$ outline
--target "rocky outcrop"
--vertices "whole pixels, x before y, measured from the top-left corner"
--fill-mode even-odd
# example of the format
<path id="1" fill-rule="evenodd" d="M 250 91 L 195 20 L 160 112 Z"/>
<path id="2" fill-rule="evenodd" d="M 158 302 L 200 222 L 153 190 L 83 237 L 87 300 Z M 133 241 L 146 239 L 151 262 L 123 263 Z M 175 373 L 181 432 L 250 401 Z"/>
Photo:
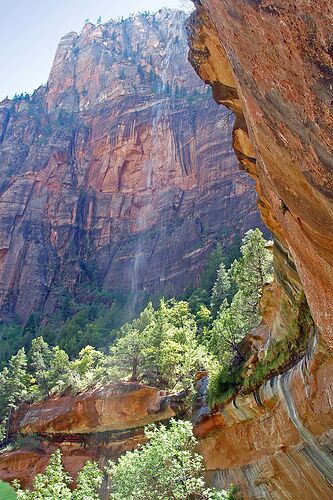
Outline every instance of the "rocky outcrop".
<path id="1" fill-rule="evenodd" d="M 81 286 L 91 282 L 109 290 L 137 294 L 176 294 L 196 282 L 208 255 L 216 241 L 229 245 L 248 228 L 260 225 L 250 179 L 239 169 L 229 142 L 232 120 L 226 111 L 217 107 L 187 61 L 187 43 L 183 25 L 185 14 L 178 11 L 163 10 L 154 15 L 137 15 L 126 20 L 95 26 L 87 22 L 80 34 L 68 33 L 60 42 L 47 85 L 36 90 L 33 95 L 4 101 L 0 105 L 0 319 L 9 319 L 16 315 L 26 320 L 32 310 L 51 314 L 57 307 L 59 296 L 66 290 L 75 295 Z"/>
<path id="2" fill-rule="evenodd" d="M 199 407 L 195 415 L 195 433 L 200 443 L 200 450 L 203 455 L 209 483 L 219 488 L 224 488 L 230 484 L 237 484 L 241 487 L 244 498 L 254 499 L 265 498 L 299 498 L 300 492 L 303 498 L 307 500 L 331 497 L 333 486 L 332 434 L 333 418 L 331 397 L 333 368 L 332 358 L 323 353 L 315 353 L 316 339 L 308 354 L 293 367 L 283 373 L 269 379 L 254 392 L 245 395 L 239 394 L 229 402 L 211 412 L 205 403 Z"/>
<path id="3" fill-rule="evenodd" d="M 167 419 L 176 415 L 171 407 L 172 398 L 156 388 L 144 386 L 134 383 L 120 383 L 99 388 L 74 396 L 68 395 L 49 399 L 45 402 L 31 405 L 22 405 L 15 414 L 11 426 L 11 432 L 25 434 L 72 434 L 111 431 L 121 431 L 138 427 L 138 421 L 142 427 L 157 420 Z"/>
<path id="4" fill-rule="evenodd" d="M 145 442 L 144 427 L 149 424 L 168 420 L 182 412 L 182 395 L 169 395 L 155 388 L 134 383 L 120 383 L 105 386 L 73 396 L 67 395 L 55 397 L 34 405 L 22 405 L 11 418 L 10 436 L 22 435 L 27 437 L 26 444 L 22 443 L 21 450 L 0 454 L 0 478 L 7 481 L 18 478 L 24 486 L 29 485 L 36 474 L 43 471 L 52 453 L 58 448 L 62 450 L 64 466 L 75 479 L 77 473 L 88 459 L 98 460 L 102 468 L 110 458 L 115 460 L 124 452 L 132 449 Z M 35 449 L 31 451 L 31 438 L 33 443 Z"/>
<path id="5" fill-rule="evenodd" d="M 250 333 L 250 339 L 255 337 L 257 353 L 247 366 L 249 373 L 276 341 L 306 334 L 302 324 L 308 315 L 307 302 L 316 326 L 310 332 L 306 356 L 302 351 L 294 357 L 292 368 L 289 362 L 252 394 L 245 390 L 235 398 L 211 412 L 203 406 L 196 428 L 211 482 L 223 487 L 232 482 L 240 482 L 245 498 L 331 498 L 333 489 L 332 442 L 332 387 L 331 383 L 333 332 L 333 295 L 332 170 L 331 153 L 333 144 L 331 102 L 332 75 L 331 28 L 333 10 L 325 1 L 307 2 L 232 0 L 196 2 L 196 11 L 189 22 L 190 60 L 201 78 L 212 87 L 215 100 L 231 109 L 236 116 L 233 133 L 233 145 L 238 158 L 245 170 L 255 179 L 261 213 L 265 222 L 276 238 L 274 257 L 276 280 L 265 292 L 263 300 L 264 322 L 260 332 Z"/>

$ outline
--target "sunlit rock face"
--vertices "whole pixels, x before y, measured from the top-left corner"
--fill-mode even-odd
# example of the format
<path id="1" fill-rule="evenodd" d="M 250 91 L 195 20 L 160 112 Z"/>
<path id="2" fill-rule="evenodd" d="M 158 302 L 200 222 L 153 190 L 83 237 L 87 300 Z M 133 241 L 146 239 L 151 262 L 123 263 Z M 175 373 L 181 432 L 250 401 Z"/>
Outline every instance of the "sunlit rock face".
<path id="1" fill-rule="evenodd" d="M 57 449 L 61 449 L 66 470 L 75 478 L 77 473 L 88 459 L 95 459 L 103 468 L 109 459 L 117 459 L 122 453 L 135 448 L 146 441 L 143 428 L 150 423 L 165 422 L 181 413 L 182 409 L 182 395 L 168 395 L 155 388 L 134 383 L 121 383 L 105 386 L 73 396 L 60 396 L 48 399 L 44 402 L 31 405 L 22 405 L 12 418 L 9 435 L 13 436 L 19 433 L 24 436 L 38 436 L 38 443 L 34 451 L 23 445 L 21 450 L 0 454 L 0 479 L 8 481 L 18 478 L 24 486 L 31 484 L 35 475 L 43 471 L 52 453 Z"/>
<path id="2" fill-rule="evenodd" d="M 197 281 L 207 256 L 217 240 L 227 245 L 251 227 L 260 225 L 251 181 L 239 168 L 230 144 L 232 120 L 227 111 L 216 105 L 187 60 L 187 41 L 183 26 L 185 13 L 164 10 L 154 15 L 139 15 L 126 20 L 98 25 L 86 24 L 81 33 L 69 33 L 60 41 L 47 85 L 38 89 L 30 99 L 6 100 L 0 104 L 0 317 L 6 320 L 16 314 L 25 319 L 33 309 L 51 314 L 56 307 L 59 290 L 67 289 L 73 294 L 84 283 L 93 281 L 107 289 L 169 295 L 180 292 Z"/>
<path id="3" fill-rule="evenodd" d="M 231 109 L 236 116 L 233 134 L 233 147 L 244 169 L 255 179 L 261 213 L 266 224 L 276 237 L 274 260 L 276 281 L 265 290 L 262 303 L 263 323 L 256 333 L 258 354 L 275 341 L 289 337 L 302 321 L 305 294 L 315 325 L 309 335 L 307 353 L 295 353 L 294 366 L 287 365 L 251 393 L 242 392 L 233 400 L 211 411 L 203 406 L 199 411 L 196 428 L 211 483 L 223 487 L 233 482 L 239 483 L 245 498 L 319 498 L 331 498 L 333 494 L 332 430 L 333 426 L 332 395 L 333 296 L 332 169 L 332 65 L 331 42 L 332 7 L 324 1 L 314 2 L 298 1 L 207 0 L 196 4 L 196 10 L 189 22 L 190 61 L 202 79 L 212 87 L 215 100 Z"/>

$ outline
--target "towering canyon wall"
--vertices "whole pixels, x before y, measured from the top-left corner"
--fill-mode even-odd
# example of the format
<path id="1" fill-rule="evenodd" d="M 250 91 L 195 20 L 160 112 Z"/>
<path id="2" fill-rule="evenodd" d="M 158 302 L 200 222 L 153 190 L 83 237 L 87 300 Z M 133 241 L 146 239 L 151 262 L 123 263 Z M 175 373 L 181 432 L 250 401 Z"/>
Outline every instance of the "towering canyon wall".
<path id="1" fill-rule="evenodd" d="M 25 320 L 32 311 L 53 312 L 57 305 L 57 297 L 66 289 L 75 294 L 82 283 L 93 281 L 106 289 L 164 294 L 179 293 L 198 279 L 206 258 L 217 240 L 227 245 L 249 228 L 260 225 L 251 180 L 240 170 L 229 142 L 232 120 L 226 110 L 217 107 L 187 61 L 187 42 L 183 24 L 186 16 L 183 12 L 163 10 L 154 15 L 139 15 L 126 20 L 98 25 L 86 24 L 80 34 L 70 33 L 63 37 L 58 47 L 47 85 L 39 88 L 32 96 L 3 101 L 0 105 L 0 317 L 5 320 L 17 315 Z"/>
<path id="2" fill-rule="evenodd" d="M 263 303 L 264 323 L 261 328 L 266 346 L 278 339 L 289 337 L 291 330 L 302 323 L 302 297 L 304 293 L 315 323 L 309 334 L 307 353 L 295 357 L 294 361 L 250 394 L 242 394 L 211 412 L 201 407 L 196 426 L 210 481 L 223 487 L 232 482 L 239 482 L 246 498 L 330 498 L 333 493 L 333 475 L 332 442 L 333 414 L 332 410 L 333 282 L 332 123 L 332 35 L 333 7 L 323 0 L 317 2 L 299 1 L 206 0 L 196 2 L 196 11 L 189 22 L 190 60 L 201 78 L 212 87 L 215 100 L 232 110 L 236 117 L 233 133 L 234 150 L 245 170 L 255 179 L 261 213 L 268 227 L 275 235 L 275 260 L 276 282 L 271 290 L 265 290 Z"/>

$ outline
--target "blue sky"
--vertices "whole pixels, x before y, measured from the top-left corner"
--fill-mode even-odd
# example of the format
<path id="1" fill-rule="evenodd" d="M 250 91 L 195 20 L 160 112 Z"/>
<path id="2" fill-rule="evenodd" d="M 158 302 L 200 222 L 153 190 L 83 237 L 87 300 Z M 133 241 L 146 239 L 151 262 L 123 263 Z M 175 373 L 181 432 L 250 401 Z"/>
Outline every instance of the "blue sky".
<path id="1" fill-rule="evenodd" d="M 87 17 L 94 23 L 100 15 L 103 21 L 120 16 L 125 17 L 134 12 L 147 10 L 156 11 L 163 6 L 172 7 L 180 7 L 180 0 L 56 0 L 0 0 L 0 66 L 1 70 L 0 87 L 0 101 L 7 96 L 12 97 L 15 93 L 30 92 L 42 84 L 46 82 L 58 42 L 62 35 L 70 31 L 80 31 Z"/>

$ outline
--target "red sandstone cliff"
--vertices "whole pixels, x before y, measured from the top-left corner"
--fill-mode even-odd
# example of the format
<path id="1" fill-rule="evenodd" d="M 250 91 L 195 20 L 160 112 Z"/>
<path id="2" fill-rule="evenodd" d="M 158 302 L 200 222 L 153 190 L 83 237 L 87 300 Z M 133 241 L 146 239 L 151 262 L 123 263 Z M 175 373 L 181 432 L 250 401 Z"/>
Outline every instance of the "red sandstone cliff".
<path id="1" fill-rule="evenodd" d="M 185 16 L 182 12 L 164 10 L 154 15 L 139 15 L 120 22 L 111 22 L 97 26 L 87 23 L 81 33 L 68 33 L 60 42 L 47 85 L 40 88 L 28 99 L 5 100 L 0 105 L 0 319 L 9 319 L 15 314 L 24 319 L 34 310 L 52 313 L 56 307 L 59 290 L 66 289 L 75 294 L 81 284 L 93 280 L 108 290 L 141 291 L 170 294 L 181 292 L 198 278 L 208 254 L 217 239 L 227 244 L 250 227 L 260 225 L 250 180 L 239 168 L 229 143 L 230 130 L 228 113 L 214 103 L 187 61 L 187 44 L 183 24 Z"/>
<path id="2" fill-rule="evenodd" d="M 276 282 L 271 290 L 266 289 L 263 301 L 264 322 L 258 335 L 263 337 L 265 348 L 258 349 L 257 356 L 263 355 L 276 340 L 286 338 L 299 328 L 304 311 L 303 290 L 316 325 L 309 334 L 307 354 L 273 376 L 252 394 L 242 394 L 211 412 L 202 407 L 198 416 L 196 432 L 199 437 L 209 478 L 212 483 L 224 487 L 231 482 L 239 482 L 246 498 L 304 498 L 308 499 L 331 498 L 333 494 L 333 471 L 332 448 L 333 410 L 332 406 L 333 284 L 332 124 L 332 34 L 333 9 L 331 4 L 322 0 L 316 2 L 300 1 L 205 0 L 196 2 L 196 10 L 189 23 L 190 45 L 190 60 L 201 78 L 213 88 L 215 100 L 231 109 L 236 117 L 233 135 L 234 149 L 243 167 L 255 179 L 261 213 L 268 227 L 276 235 L 275 256 Z M 301 327 L 298 333 L 305 334 Z"/>
<path id="3" fill-rule="evenodd" d="M 332 71 L 330 40 L 332 7 L 322 0 L 315 3 L 303 1 L 206 0 L 203 7 L 197 3 L 197 13 L 191 20 L 191 61 L 202 78 L 212 86 L 216 100 L 232 109 L 236 116 L 233 138 L 235 151 L 242 165 L 255 179 L 263 218 L 276 236 L 274 255 L 276 282 L 265 291 L 263 299 L 264 323 L 256 336 L 263 339 L 265 346 L 257 349 L 257 355 L 265 355 L 265 349 L 275 341 L 289 335 L 306 334 L 301 325 L 306 295 L 315 324 L 309 328 L 307 350 L 252 392 L 242 391 L 231 400 L 211 411 L 203 403 L 196 416 L 196 431 L 205 460 L 209 482 L 223 488 L 231 482 L 239 483 L 246 498 L 288 498 L 320 499 L 332 497 L 333 472 L 332 459 L 332 318 L 333 312 L 332 289 L 332 174 L 331 170 L 332 122 L 329 109 Z M 63 42 L 45 100 L 50 110 L 58 105 L 70 108 L 78 99 L 73 83 L 81 72 L 67 72 L 63 83 L 69 90 L 59 94 L 56 76 L 62 65 L 71 68 L 66 45 L 76 36 L 70 35 Z M 58 414 L 45 421 L 42 407 L 33 407 L 21 416 L 25 431 L 58 429 Z M 208 126 L 213 117 L 208 111 L 207 119 L 200 109 L 200 135 L 203 139 L 202 148 L 214 144 L 215 159 L 222 146 L 216 129 Z M 8 456 L 6 473 L 29 466 L 31 457 L 18 452 L 16 464 L 14 455 Z M 90 405 L 85 416 L 75 414 L 75 401 L 72 409 L 65 416 L 86 430 Z M 97 98 L 87 81 L 82 101 L 89 110 L 89 97 Z M 149 194 L 147 204 L 141 203 L 137 208 L 140 214 L 147 205 L 149 214 L 153 216 Z M 76 435 L 73 427 L 61 422 L 62 430 Z M 66 446 L 76 448 L 67 435 Z M 224 190 L 222 181 L 214 196 Z M 53 241 L 58 242 L 59 230 L 58 225 Z M 89 83 L 96 80 L 91 68 Z M 34 420 L 34 411 L 39 411 L 40 420 Z M 120 182 L 120 191 L 130 185 Z M 139 226 L 147 217 L 138 217 Z M 224 200 L 224 193 L 213 202 Z M 208 226 L 212 226 L 214 219 L 207 219 Z M 99 417 L 93 421 L 100 426 Z M 79 135 L 78 144 L 85 138 Z M 58 168 L 63 163 L 59 157 Z M 90 216 L 95 213 L 91 207 Z"/>
<path id="4" fill-rule="evenodd" d="M 97 460 L 103 468 L 109 459 L 115 460 L 124 452 L 132 449 L 145 442 L 144 427 L 150 423 L 166 421 L 181 412 L 182 402 L 181 395 L 167 395 L 155 388 L 133 383 L 121 383 L 105 386 L 74 396 L 63 396 L 55 397 L 44 402 L 31 405 L 22 405 L 13 416 L 10 430 L 11 434 L 19 433 L 23 435 L 39 434 L 38 449 L 33 451 L 27 446 L 19 450 L 1 454 L 0 465 L 0 478 L 9 482 L 18 477 L 23 486 L 30 485 L 35 475 L 43 471 L 51 455 L 57 448 L 61 449 L 66 470 L 74 477 L 88 459 Z"/>

